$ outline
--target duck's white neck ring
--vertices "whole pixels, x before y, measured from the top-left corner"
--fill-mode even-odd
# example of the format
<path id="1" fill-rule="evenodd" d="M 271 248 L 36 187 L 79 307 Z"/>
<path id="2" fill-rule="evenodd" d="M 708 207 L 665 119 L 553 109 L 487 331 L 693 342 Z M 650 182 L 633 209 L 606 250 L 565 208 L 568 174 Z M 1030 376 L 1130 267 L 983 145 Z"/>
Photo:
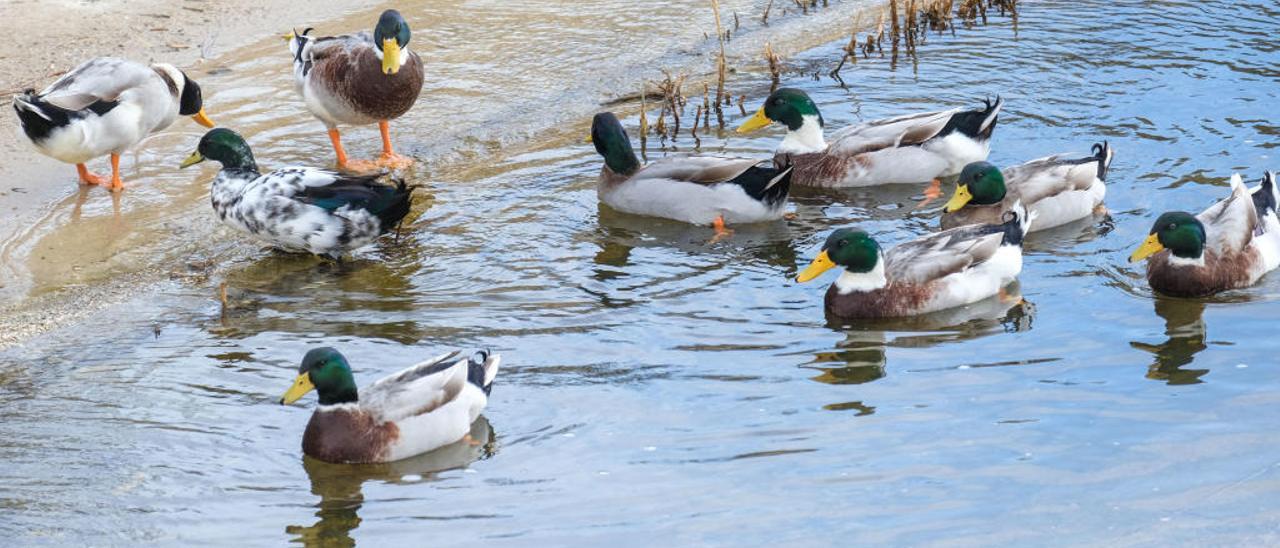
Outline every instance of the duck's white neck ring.
<path id="1" fill-rule="evenodd" d="M 789 131 L 776 152 L 783 153 L 800 154 L 826 151 L 827 147 L 823 133 L 823 128 L 818 115 L 803 115 L 801 128 Z"/>
<path id="2" fill-rule="evenodd" d="M 877 264 L 870 272 L 862 273 L 856 273 L 844 271 L 835 282 L 835 286 L 839 294 L 846 295 L 855 292 L 865 292 L 883 288 L 887 285 L 883 256 L 877 256 Z"/>

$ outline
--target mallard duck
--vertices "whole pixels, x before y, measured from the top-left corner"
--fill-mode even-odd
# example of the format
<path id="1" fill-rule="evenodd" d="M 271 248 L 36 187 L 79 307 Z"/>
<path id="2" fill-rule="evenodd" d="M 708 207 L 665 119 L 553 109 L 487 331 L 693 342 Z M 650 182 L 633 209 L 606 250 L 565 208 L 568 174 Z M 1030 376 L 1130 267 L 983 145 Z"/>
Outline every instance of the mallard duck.
<path id="1" fill-rule="evenodd" d="M 402 180 L 395 180 L 394 186 L 377 183 L 383 174 L 357 176 L 345 175 L 325 169 L 306 167 L 289 167 L 261 174 L 249 146 L 240 135 L 229 129 L 219 128 L 210 131 L 203 136 L 196 150 L 180 166 L 185 168 L 208 159 L 220 162 L 223 167 L 213 181 L 210 195 L 213 209 L 224 223 L 287 251 L 307 252 L 336 259 L 349 252 L 369 244 L 398 225 L 410 210 L 412 189 Z"/>
<path id="2" fill-rule="evenodd" d="M 693 224 L 715 226 L 718 232 L 725 232 L 725 223 L 750 223 L 780 219 L 783 215 L 791 181 L 792 167 L 776 168 L 770 160 L 694 155 L 665 157 L 642 167 L 632 148 L 628 135 L 615 115 L 605 111 L 594 116 L 590 140 L 606 162 L 599 177 L 598 192 L 600 200 L 614 209 L 628 213 L 665 218 Z"/>
<path id="3" fill-rule="evenodd" d="M 998 223 L 1014 202 L 1021 202 L 1035 218 L 1035 230 L 1045 230 L 1092 215 L 1102 204 L 1106 193 L 1105 178 L 1114 154 L 1107 142 L 1093 145 L 1093 156 L 1073 157 L 1069 154 L 1060 154 L 1035 160 L 1002 171 L 986 161 L 970 163 L 962 170 L 954 194 L 945 206 L 941 221 L 942 228 L 946 229 L 964 225 Z"/>
<path id="4" fill-rule="evenodd" d="M 64 162 L 76 164 L 80 181 L 85 184 L 106 186 L 113 190 L 123 189 L 119 168 L 120 155 L 151 134 L 167 128 L 179 115 L 190 116 L 199 124 L 212 128 L 215 124 L 204 114 L 201 88 L 182 71 L 169 64 L 146 65 L 121 59 L 104 57 L 86 61 L 37 94 L 32 88 L 13 97 L 13 105 L 26 135 L 41 153 Z M 112 174 L 109 179 L 90 173 L 85 165 L 90 159 L 110 154 Z"/>
<path id="5" fill-rule="evenodd" d="M 1198 215 L 1177 211 L 1164 213 L 1156 220 L 1147 238 L 1131 255 L 1130 263 L 1147 259 L 1147 279 L 1153 290 L 1166 295 L 1180 297 L 1197 297 L 1251 285 L 1280 264 L 1280 220 L 1277 216 L 1278 195 L 1273 172 L 1266 172 L 1261 183 L 1251 190 L 1246 188 L 1240 175 L 1235 173 L 1231 180 L 1231 195 L 1211 206 Z"/>
<path id="6" fill-rule="evenodd" d="M 849 127 L 833 134 L 829 144 L 824 137 L 824 121 L 816 105 L 804 91 L 792 88 L 781 88 L 770 95 L 762 107 L 737 129 L 738 133 L 748 133 L 777 122 L 787 125 L 787 135 L 774 153 L 776 161 L 795 163 L 795 184 L 819 187 L 854 187 L 901 183 L 921 183 L 956 174 L 968 163 L 987 159 L 989 144 L 1003 102 L 998 96 L 994 103 L 987 101 L 983 110 L 962 111 L 958 109 L 900 116 Z"/>
<path id="7" fill-rule="evenodd" d="M 1015 204 L 1003 224 L 971 225 L 938 232 L 898 245 L 885 253 L 870 235 L 859 229 L 838 229 L 829 236 L 817 257 L 797 277 L 797 282 L 804 283 L 837 266 L 846 269 L 825 294 L 825 309 L 829 315 L 848 319 L 902 317 L 930 313 L 976 302 L 996 295 L 1017 276 L 1022 266 L 1021 242 L 1032 220 L 1021 204 Z"/>
<path id="8" fill-rule="evenodd" d="M 296 88 L 310 112 L 325 124 L 337 157 L 337 166 L 341 169 L 363 170 L 373 168 L 368 162 L 349 160 L 342 146 L 338 124 L 359 125 L 378 123 L 382 135 L 383 153 L 374 164 L 397 169 L 411 164 L 412 160 L 394 153 L 389 132 L 389 120 L 400 117 L 413 106 L 424 83 L 423 62 L 417 54 L 409 50 L 410 32 L 409 25 L 397 10 L 386 10 L 381 15 L 373 31 L 333 37 L 309 37 L 310 28 L 286 35 L 293 58 Z"/>
<path id="9" fill-rule="evenodd" d="M 500 364 L 500 356 L 482 350 L 468 359 L 458 358 L 460 352 L 455 351 L 418 364 L 386 377 L 358 392 L 351 369 L 345 357 L 335 348 L 324 347 L 309 350 L 300 364 L 298 376 L 279 402 L 285 405 L 291 404 L 313 390 L 317 391 L 320 405 L 313 413 L 303 435 L 302 448 L 306 455 L 330 463 L 370 463 L 395 461 L 428 452 L 463 439 L 485 407 Z"/>

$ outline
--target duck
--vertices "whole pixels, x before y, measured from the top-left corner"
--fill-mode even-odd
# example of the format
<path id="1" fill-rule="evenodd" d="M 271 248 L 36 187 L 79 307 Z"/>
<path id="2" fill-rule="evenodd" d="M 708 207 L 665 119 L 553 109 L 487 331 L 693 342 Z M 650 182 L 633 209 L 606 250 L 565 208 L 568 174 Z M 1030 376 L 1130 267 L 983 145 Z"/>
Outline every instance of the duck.
<path id="1" fill-rule="evenodd" d="M 1022 267 L 1022 241 L 1033 219 L 1021 204 L 1015 204 L 1002 224 L 970 225 L 933 233 L 898 245 L 886 251 L 865 231 L 855 228 L 840 228 L 830 234 L 817 256 L 795 279 L 800 283 L 805 283 L 836 267 L 843 267 L 844 271 L 825 294 L 824 307 L 829 317 L 844 319 L 893 318 L 915 316 L 971 304 L 998 295 L 1017 277 Z"/>
<path id="2" fill-rule="evenodd" d="M 329 37 L 310 37 L 311 28 L 285 35 L 293 60 L 295 87 L 309 111 L 325 125 L 337 158 L 337 167 L 344 170 L 363 171 L 377 167 L 402 168 L 412 164 L 412 159 L 395 154 L 390 137 L 389 121 L 404 115 L 415 104 L 424 82 L 424 65 L 419 55 L 408 48 L 411 36 L 409 25 L 398 11 L 391 9 L 381 13 L 373 31 Z M 382 155 L 374 162 L 349 159 L 342 145 L 338 125 L 368 125 L 376 122 L 380 128 L 383 150 Z"/>
<path id="3" fill-rule="evenodd" d="M 775 123 L 787 126 L 787 135 L 775 151 L 775 161 L 795 164 L 795 185 L 818 187 L 860 187 L 890 184 L 934 182 L 934 193 L 940 178 L 954 176 L 968 163 L 988 159 L 990 142 L 1003 102 L 998 96 L 994 102 L 987 100 L 983 109 L 966 111 L 960 109 L 912 114 L 874 121 L 842 129 L 831 136 L 830 143 L 824 136 L 824 120 L 817 106 L 805 91 L 794 88 L 780 88 L 769 96 L 762 107 L 736 129 L 738 133 L 750 133 Z"/>
<path id="4" fill-rule="evenodd" d="M 208 128 L 216 126 L 204 111 L 201 87 L 185 73 L 173 65 L 161 63 L 149 65 L 118 58 L 101 57 L 87 60 L 59 78 L 38 94 L 33 88 L 13 96 L 12 103 L 26 136 L 42 154 L 76 166 L 80 182 L 86 185 L 100 185 L 117 192 L 124 188 L 119 167 L 120 156 L 151 134 L 167 129 L 179 116 L 190 116 L 196 122 Z M 86 167 L 86 162 L 109 154 L 112 172 L 109 178 L 92 173 Z"/>
<path id="5" fill-rule="evenodd" d="M 460 358 L 460 351 L 454 351 L 414 365 L 381 379 L 359 391 L 346 356 L 332 346 L 310 349 L 302 359 L 295 381 L 279 400 L 282 405 L 292 404 L 313 390 L 317 391 L 319 403 L 303 432 L 302 447 L 304 455 L 329 463 L 352 464 L 392 462 L 431 451 L 467 438 L 472 425 L 486 406 L 501 360 L 499 355 L 484 349 L 467 358 Z"/>
<path id="6" fill-rule="evenodd" d="M 719 235 L 729 234 L 726 224 L 753 223 L 781 219 L 784 215 L 793 170 L 791 166 L 777 167 L 769 159 L 735 158 L 706 155 L 690 155 L 670 156 L 642 166 L 634 151 L 628 135 L 617 117 L 612 112 L 602 112 L 594 116 L 589 140 L 604 160 L 597 187 L 599 200 L 613 209 L 627 213 L 668 219 L 696 225 L 712 225 Z"/>
<path id="7" fill-rule="evenodd" d="M 1144 241 L 1130 256 L 1130 262 L 1146 261 L 1146 277 L 1151 288 L 1161 294 L 1174 297 L 1203 297 L 1227 290 L 1251 286 L 1264 275 L 1280 266 L 1280 220 L 1277 216 L 1277 204 L 1280 200 L 1275 181 L 1275 173 L 1267 171 L 1257 187 L 1247 189 L 1240 174 L 1233 174 L 1231 181 L 1231 194 L 1197 215 L 1180 211 L 1165 212 L 1158 217 Z"/>
<path id="8" fill-rule="evenodd" d="M 986 224 L 999 222 L 1014 202 L 1021 202 L 1036 218 L 1035 231 L 1045 230 L 1087 217 L 1102 210 L 1106 191 L 1106 176 L 1114 155 L 1113 150 L 1106 141 L 1093 145 L 1091 155 L 1082 157 L 1067 153 L 1040 158 L 1002 171 L 993 164 L 983 161 L 968 164 L 961 172 L 953 195 L 945 205 L 940 227 L 946 229 L 969 224 Z"/>
<path id="9" fill-rule="evenodd" d="M 179 166 L 185 168 L 207 160 L 219 161 L 223 167 L 212 182 L 210 196 L 213 209 L 223 223 L 286 251 L 309 253 L 337 260 L 346 254 L 370 244 L 397 226 L 410 211 L 412 190 L 403 179 L 395 179 L 393 184 L 379 183 L 386 174 L 350 175 L 326 169 L 310 167 L 286 167 L 263 174 L 255 162 L 251 149 L 242 136 L 228 128 L 215 128 L 202 137 L 196 150 Z"/>

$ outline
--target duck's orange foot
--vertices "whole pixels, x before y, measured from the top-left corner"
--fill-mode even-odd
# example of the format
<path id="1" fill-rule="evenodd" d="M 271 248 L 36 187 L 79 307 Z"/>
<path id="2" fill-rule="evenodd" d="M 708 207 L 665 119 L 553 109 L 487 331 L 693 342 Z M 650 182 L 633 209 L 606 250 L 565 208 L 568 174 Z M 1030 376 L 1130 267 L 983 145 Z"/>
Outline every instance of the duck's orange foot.
<path id="1" fill-rule="evenodd" d="M 371 160 L 348 160 L 344 162 L 340 162 L 337 166 L 340 171 L 361 174 L 374 172 L 382 170 L 379 163 Z"/>
<path id="2" fill-rule="evenodd" d="M 1105 216 L 1109 214 L 1109 211 L 1105 204 L 1100 203 L 1093 209 L 1093 214 L 1097 216 Z"/>
<path id="3" fill-rule="evenodd" d="M 790 221 L 791 220 L 795 220 L 799 218 L 799 217 L 798 213 L 794 212 L 788 212 L 783 215 L 783 219 Z"/>
<path id="4" fill-rule="evenodd" d="M 95 185 L 108 186 L 112 181 L 106 177 L 89 172 L 87 168 L 84 164 L 77 164 L 77 170 L 80 182 L 87 185 Z"/>
<path id="5" fill-rule="evenodd" d="M 915 206 L 919 208 L 923 207 L 934 200 L 942 196 L 941 185 L 941 180 L 937 178 L 934 178 L 924 192 L 924 199 Z"/>
<path id="6" fill-rule="evenodd" d="M 712 225 L 716 232 L 714 236 L 708 241 L 708 245 L 713 244 L 732 236 L 733 231 L 727 228 L 726 227 L 723 216 L 721 215 L 714 220 Z"/>
<path id="7" fill-rule="evenodd" d="M 375 162 L 377 166 L 388 169 L 395 170 L 407 168 L 415 163 L 412 158 L 393 153 L 385 153 Z"/>

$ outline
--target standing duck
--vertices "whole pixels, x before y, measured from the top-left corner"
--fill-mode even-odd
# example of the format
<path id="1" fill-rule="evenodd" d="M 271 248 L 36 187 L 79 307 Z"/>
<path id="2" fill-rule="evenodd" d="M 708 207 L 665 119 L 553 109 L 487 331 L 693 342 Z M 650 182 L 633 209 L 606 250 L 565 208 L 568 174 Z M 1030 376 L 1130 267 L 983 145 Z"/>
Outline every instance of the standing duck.
<path id="1" fill-rule="evenodd" d="M 605 111 L 594 116 L 590 140 L 606 162 L 599 177 L 598 193 L 602 202 L 621 212 L 671 219 L 692 224 L 715 226 L 719 236 L 727 235 L 726 223 L 751 223 L 778 219 L 783 216 L 791 182 L 792 167 L 776 168 L 770 160 L 708 156 L 670 156 L 642 166 L 634 152 L 627 133 L 615 115 Z"/>
<path id="2" fill-rule="evenodd" d="M 291 404 L 313 390 L 318 391 L 319 403 L 304 431 L 302 443 L 303 452 L 310 457 L 333 463 L 373 463 L 394 461 L 425 453 L 464 439 L 485 407 L 501 361 L 500 356 L 483 351 L 463 360 L 456 351 L 418 364 L 386 377 L 358 392 L 350 367 L 345 357 L 336 348 L 324 347 L 310 350 L 303 358 L 295 381 L 279 402 L 285 405 Z"/>
<path id="3" fill-rule="evenodd" d="M 858 229 L 838 229 L 829 236 L 818 256 L 797 277 L 798 282 L 806 282 L 839 265 L 845 270 L 824 295 L 825 309 L 829 316 L 845 319 L 884 318 L 913 316 L 970 304 L 1001 294 L 1003 288 L 1015 279 L 1022 267 L 1021 243 L 1031 221 L 1021 204 L 1016 204 L 1003 224 L 965 226 L 932 234 L 899 245 L 885 252 L 870 235 Z"/>
<path id="4" fill-rule="evenodd" d="M 1059 226 L 1091 215 L 1102 207 L 1106 191 L 1105 178 L 1113 157 L 1113 150 L 1104 142 L 1093 145 L 1093 155 L 1085 157 L 1074 157 L 1070 154 L 1060 154 L 1031 161 L 1002 171 L 988 162 L 975 162 L 966 166 L 958 179 L 955 192 L 945 206 L 940 222 L 943 229 L 970 224 L 998 223 L 1015 202 L 1021 202 L 1036 219 L 1034 230 L 1043 230 Z"/>
<path id="5" fill-rule="evenodd" d="M 795 165 L 795 184 L 819 187 L 856 187 L 889 184 L 926 182 L 958 173 L 969 163 L 986 159 L 989 153 L 989 142 L 1004 102 L 998 97 L 994 103 L 987 101 L 984 109 L 967 111 L 957 109 L 900 116 L 846 128 L 833 134 L 829 144 L 824 136 L 824 121 L 816 105 L 804 91 L 792 88 L 780 88 L 769 96 L 764 105 L 737 129 L 738 133 L 748 133 L 777 122 L 787 126 L 787 135 L 774 153 L 777 162 L 789 161 Z"/>
<path id="6" fill-rule="evenodd" d="M 217 128 L 204 135 L 195 151 L 180 166 L 184 168 L 209 159 L 221 162 L 222 168 L 213 181 L 210 195 L 213 208 L 223 222 L 287 251 L 312 253 L 334 259 L 369 244 L 398 225 L 409 212 L 412 189 L 402 180 L 396 180 L 394 186 L 378 183 L 382 175 L 349 176 L 325 169 L 306 167 L 289 167 L 261 174 L 249 146 L 240 135 L 229 129 Z"/>
<path id="7" fill-rule="evenodd" d="M 312 37 L 307 35 L 312 29 L 286 35 L 293 58 L 296 87 L 310 112 L 325 124 L 337 157 L 337 166 L 341 169 L 363 171 L 376 167 L 399 168 L 412 164 L 412 159 L 394 154 L 389 133 L 389 120 L 400 117 L 414 105 L 424 82 L 423 62 L 417 54 L 409 50 L 410 32 L 409 25 L 397 10 L 385 10 L 372 31 L 333 37 Z M 338 124 L 361 125 L 377 122 L 382 135 L 383 153 L 376 162 L 349 160 L 342 145 L 338 128 Z"/>
<path id="8" fill-rule="evenodd" d="M 103 57 L 87 61 L 66 74 L 39 93 L 29 90 L 13 97 L 13 105 L 26 135 L 41 153 L 64 162 L 76 164 L 80 181 L 85 184 L 105 186 L 116 192 L 124 187 L 119 168 L 120 155 L 149 136 L 170 126 L 179 115 L 190 116 L 199 124 L 212 128 L 215 124 L 204 114 L 201 88 L 182 71 L 169 64 L 146 65 L 121 59 Z M 85 164 L 88 160 L 110 154 L 112 174 L 109 179 L 89 172 Z"/>
<path id="9" fill-rule="evenodd" d="M 1147 259 L 1147 279 L 1152 289 L 1162 294 L 1178 297 L 1202 297 L 1226 290 L 1250 286 L 1267 273 L 1280 266 L 1280 220 L 1277 216 L 1277 204 L 1280 200 L 1273 172 L 1266 172 L 1260 185 L 1250 190 L 1246 188 L 1239 173 L 1232 176 L 1231 195 L 1196 215 L 1184 212 L 1166 212 L 1157 219 L 1148 236 L 1130 258 L 1130 263 Z"/>

